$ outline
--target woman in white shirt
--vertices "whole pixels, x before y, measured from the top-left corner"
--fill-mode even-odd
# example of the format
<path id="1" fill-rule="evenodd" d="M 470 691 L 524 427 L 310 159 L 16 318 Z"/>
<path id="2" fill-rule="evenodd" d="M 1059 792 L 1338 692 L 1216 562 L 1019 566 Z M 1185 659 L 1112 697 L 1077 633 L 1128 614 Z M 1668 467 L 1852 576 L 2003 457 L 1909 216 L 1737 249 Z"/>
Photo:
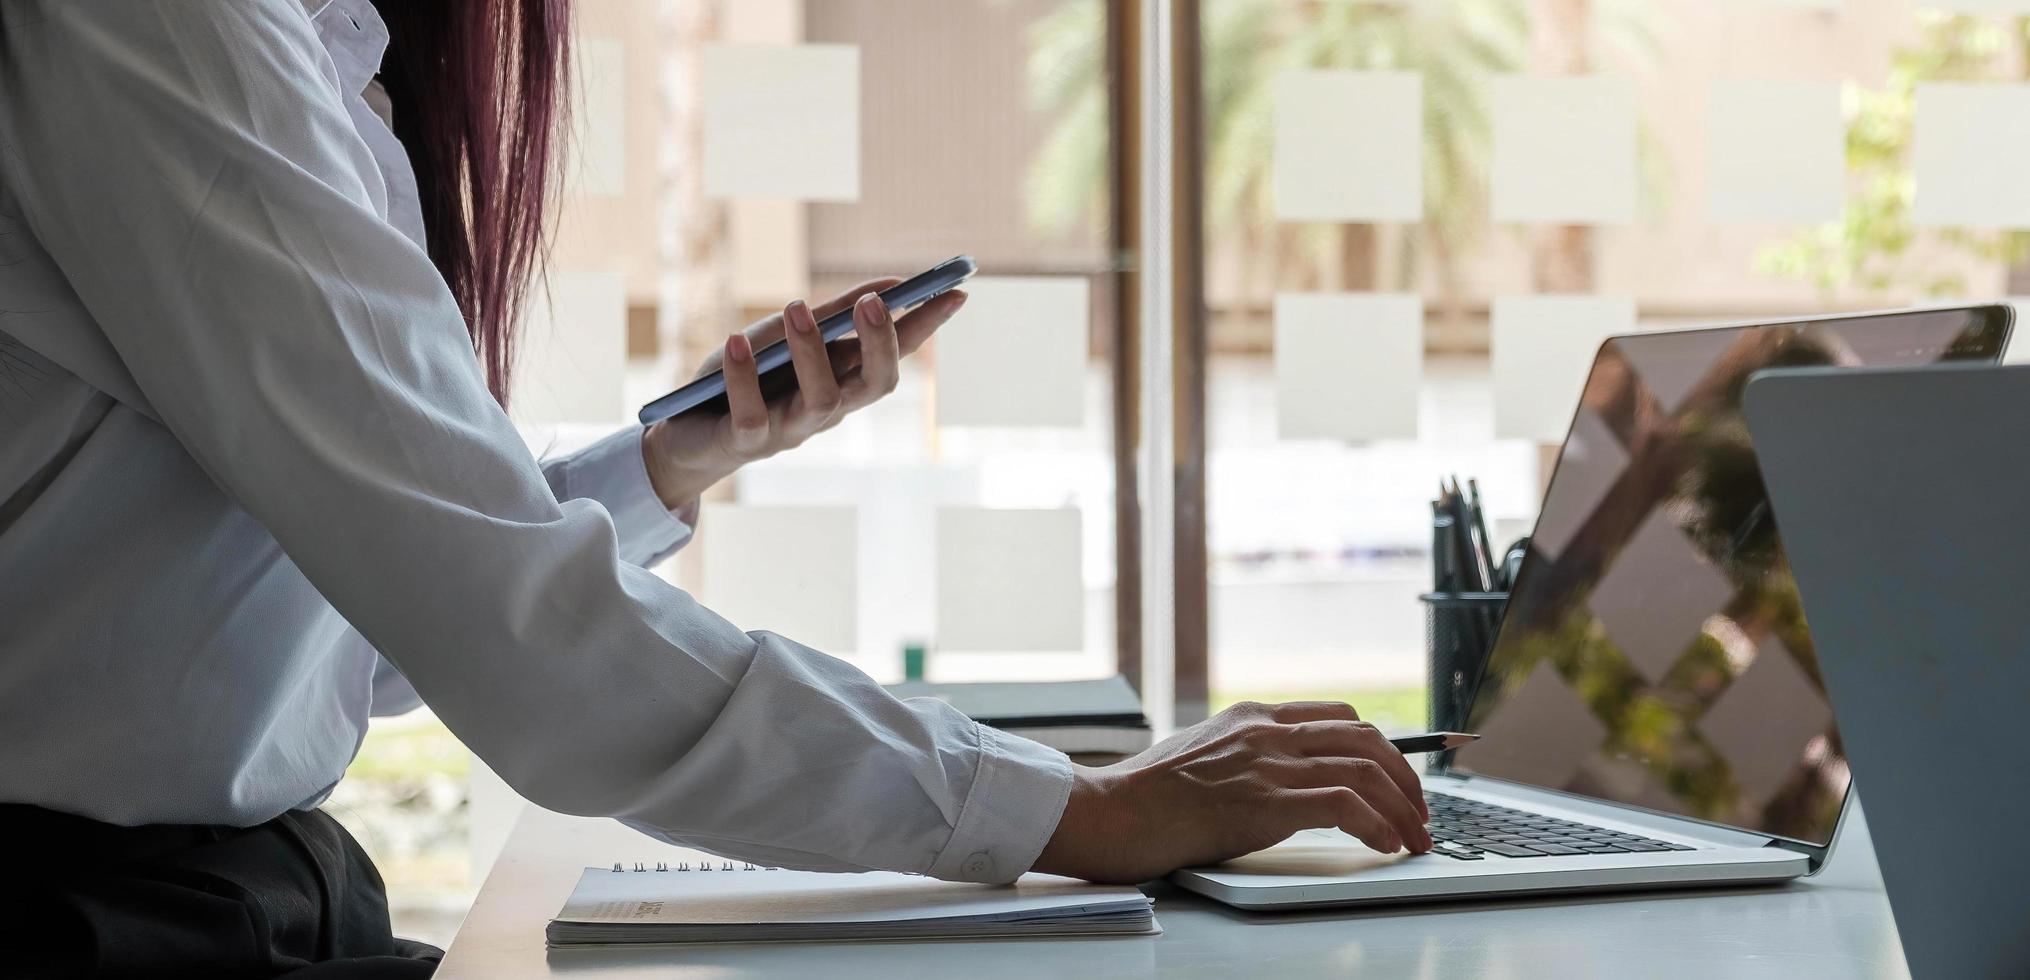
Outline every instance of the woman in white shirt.
<path id="1" fill-rule="evenodd" d="M 369 717 L 427 704 L 522 794 L 555 810 L 616 817 L 647 833 L 755 862 L 828 870 L 893 869 L 991 883 L 1034 869 L 1127 882 L 1262 847 L 1304 827 L 1339 826 L 1380 850 L 1429 847 L 1416 774 L 1345 705 L 1243 706 L 1107 770 L 1076 768 L 1055 751 L 979 726 L 936 701 L 898 702 L 850 666 L 771 633 L 744 633 L 645 570 L 687 541 L 701 491 L 746 462 L 795 446 L 893 388 L 899 363 L 964 301 L 948 297 L 895 324 L 865 285 L 831 305 L 856 310 L 859 341 L 828 355 L 803 304 L 726 342 L 730 415 L 620 432 L 580 453 L 538 464 L 503 414 L 518 299 L 537 262 L 567 35 L 563 0 L 183 0 L 7 0 L 0 4 L 0 746 L 0 827 L 12 856 L 0 908 L 1 972 L 35 975 L 422 975 L 432 961 L 389 935 L 381 883 L 355 844 L 317 810 L 356 749 Z M 771 404 L 758 393 L 751 352 L 787 328 L 801 389 Z"/>

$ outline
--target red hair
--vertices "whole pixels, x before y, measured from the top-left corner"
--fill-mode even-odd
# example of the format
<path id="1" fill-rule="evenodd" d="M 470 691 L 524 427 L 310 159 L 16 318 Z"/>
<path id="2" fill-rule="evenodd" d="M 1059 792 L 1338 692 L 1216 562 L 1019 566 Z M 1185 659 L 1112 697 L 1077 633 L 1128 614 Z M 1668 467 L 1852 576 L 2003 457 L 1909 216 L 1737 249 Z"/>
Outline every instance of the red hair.
<path id="1" fill-rule="evenodd" d="M 390 46 L 381 77 L 394 105 L 395 129 L 416 172 L 430 255 L 458 303 L 493 396 L 506 406 L 517 324 L 528 287 L 544 258 L 548 211 L 565 118 L 569 23 L 568 0 L 373 0 L 390 31 Z"/>

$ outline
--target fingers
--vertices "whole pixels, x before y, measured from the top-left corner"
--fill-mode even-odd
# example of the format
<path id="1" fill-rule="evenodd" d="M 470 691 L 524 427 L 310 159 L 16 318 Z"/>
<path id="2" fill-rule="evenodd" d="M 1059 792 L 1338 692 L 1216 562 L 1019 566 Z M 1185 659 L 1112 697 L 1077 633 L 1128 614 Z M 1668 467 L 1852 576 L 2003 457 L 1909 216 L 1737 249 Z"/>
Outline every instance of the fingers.
<path id="1" fill-rule="evenodd" d="M 1428 820 L 1428 808 L 1423 798 L 1420 778 L 1408 761 L 1374 726 L 1364 722 L 1337 720 L 1306 721 L 1292 726 L 1292 746 L 1301 754 L 1313 756 L 1345 756 L 1371 759 L 1381 765 L 1404 796 L 1413 803 L 1414 809 L 1424 819 Z"/>
<path id="2" fill-rule="evenodd" d="M 899 382 L 899 345 L 896 326 L 886 307 L 876 295 L 866 295 L 854 307 L 855 326 L 859 341 L 860 370 L 849 385 L 848 401 L 856 407 L 870 402 L 893 391 Z"/>
<path id="3" fill-rule="evenodd" d="M 1315 701 L 1287 702 L 1267 707 L 1271 717 L 1280 723 L 1291 724 L 1312 721 L 1338 720 L 1345 721 L 1360 721 L 1359 715 L 1352 706 L 1341 702 Z"/>
<path id="4" fill-rule="evenodd" d="M 749 340 L 753 350 L 760 350 L 782 339 L 786 333 L 783 313 L 776 312 L 748 326 L 741 331 Z"/>
<path id="5" fill-rule="evenodd" d="M 1296 790 L 1292 795 L 1292 812 L 1299 816 L 1305 827 L 1336 827 L 1380 853 L 1391 854 L 1404 849 L 1405 843 L 1395 829 L 1355 791 L 1344 787 L 1328 787 Z"/>
<path id="6" fill-rule="evenodd" d="M 795 301 L 784 311 L 784 319 L 799 389 L 796 399 L 797 405 L 786 420 L 794 432 L 805 435 L 821 430 L 830 422 L 840 405 L 841 395 L 822 336 L 818 333 L 816 317 L 803 301 Z"/>
<path id="7" fill-rule="evenodd" d="M 1424 825 L 1425 819 L 1378 762 L 1364 758 L 1314 758 L 1286 761 L 1277 777 L 1287 785 L 1304 789 L 1343 787 L 1358 793 L 1368 806 L 1385 820 L 1402 843 L 1416 854 L 1431 849 L 1432 841 Z"/>
<path id="8" fill-rule="evenodd" d="M 900 283 L 901 279 L 893 277 L 882 277 L 858 284 L 816 307 L 813 312 L 817 319 L 821 320 L 854 307 L 867 295 L 877 293 Z"/>
<path id="9" fill-rule="evenodd" d="M 912 354 L 966 304 L 968 296 L 960 290 L 946 293 L 924 304 L 903 318 L 897 325 L 900 354 L 904 356 Z"/>
<path id="10" fill-rule="evenodd" d="M 815 320 L 820 321 L 841 312 L 851 309 L 866 295 L 874 294 L 898 284 L 903 280 L 895 277 L 882 277 L 860 283 L 810 310 Z M 757 350 L 782 339 L 787 333 L 784 314 L 776 313 L 748 326 L 742 331 Z M 711 372 L 703 371 L 700 376 Z"/>
<path id="11" fill-rule="evenodd" d="M 751 340 L 742 334 L 733 334 L 728 340 L 723 350 L 723 369 L 729 408 L 726 449 L 736 460 L 747 460 L 759 455 L 766 447 L 771 423 L 769 409 L 760 389 Z"/>
<path id="12" fill-rule="evenodd" d="M 856 337 L 846 337 L 827 345 L 827 349 L 831 362 L 835 378 L 844 379 L 850 378 L 859 367 L 861 362 L 860 340 Z"/>

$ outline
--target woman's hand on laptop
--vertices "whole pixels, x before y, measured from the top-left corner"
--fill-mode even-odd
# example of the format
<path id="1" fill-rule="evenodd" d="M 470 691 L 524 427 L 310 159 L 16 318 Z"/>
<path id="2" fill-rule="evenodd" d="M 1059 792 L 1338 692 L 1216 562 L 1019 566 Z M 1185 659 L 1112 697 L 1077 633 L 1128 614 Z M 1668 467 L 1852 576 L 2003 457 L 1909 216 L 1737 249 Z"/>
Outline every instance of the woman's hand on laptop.
<path id="1" fill-rule="evenodd" d="M 729 409 L 726 414 L 688 413 L 651 425 L 643 438 L 644 457 L 655 493 L 673 510 L 686 505 L 741 466 L 791 449 L 893 391 L 900 379 L 900 359 L 913 353 L 966 302 L 965 293 L 954 290 L 928 302 L 897 321 L 876 296 L 901 280 L 886 278 L 862 283 L 813 309 L 800 301 L 732 336 L 700 365 L 699 378 L 724 368 Z M 798 386 L 795 392 L 768 402 L 762 394 L 753 353 L 787 336 Z M 817 321 L 850 308 L 855 313 L 855 335 L 826 346 L 816 328 Z"/>
<path id="2" fill-rule="evenodd" d="M 1140 882 L 1182 867 L 1212 864 L 1268 847 L 1304 829 L 1337 827 L 1381 853 L 1429 851 L 1433 842 L 1424 826 L 1429 818 L 1416 769 L 1372 726 L 1361 721 L 1349 705 L 1327 702 L 1300 702 L 1277 705 L 1242 703 L 1123 762 L 1104 768 L 1080 768 L 1059 825 L 1034 866 L 1035 871 L 1109 882 Z"/>

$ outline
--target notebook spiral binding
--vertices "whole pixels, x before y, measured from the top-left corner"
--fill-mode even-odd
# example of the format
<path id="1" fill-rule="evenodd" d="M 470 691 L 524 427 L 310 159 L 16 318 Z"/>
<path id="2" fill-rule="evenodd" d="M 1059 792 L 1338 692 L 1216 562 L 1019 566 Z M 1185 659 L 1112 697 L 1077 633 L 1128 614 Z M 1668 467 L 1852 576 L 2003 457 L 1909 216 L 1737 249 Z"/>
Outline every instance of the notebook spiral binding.
<path id="1" fill-rule="evenodd" d="M 774 871 L 779 869 L 742 862 L 739 866 L 730 861 L 723 861 L 715 868 L 712 862 L 704 861 L 697 862 L 695 868 L 691 862 L 685 861 L 673 866 L 666 862 L 657 862 L 651 870 L 644 862 L 633 862 L 631 869 L 622 862 L 614 862 L 610 871 L 618 873 L 648 872 L 735 871 Z"/>

